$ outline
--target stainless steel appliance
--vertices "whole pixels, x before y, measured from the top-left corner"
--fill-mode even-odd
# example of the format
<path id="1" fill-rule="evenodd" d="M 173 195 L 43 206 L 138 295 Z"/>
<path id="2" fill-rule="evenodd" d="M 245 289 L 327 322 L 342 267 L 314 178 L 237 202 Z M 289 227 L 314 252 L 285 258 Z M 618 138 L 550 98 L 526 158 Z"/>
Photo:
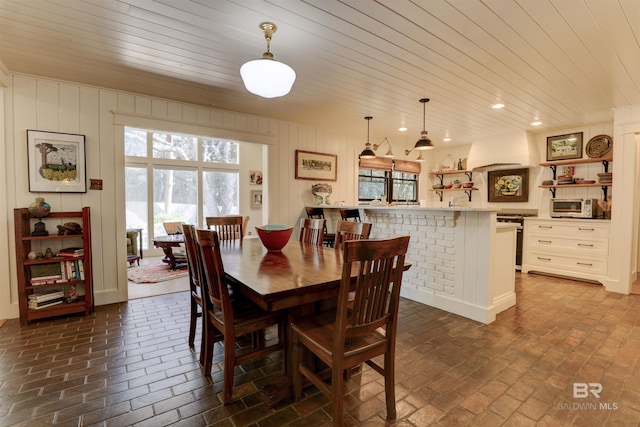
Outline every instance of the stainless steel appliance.
<path id="1" fill-rule="evenodd" d="M 537 210 L 526 210 L 520 211 L 502 210 L 497 215 L 497 222 L 503 222 L 514 223 L 518 224 L 517 228 L 516 255 L 515 265 L 517 272 L 521 270 L 523 254 L 523 241 L 524 219 L 526 217 L 537 216 Z"/>
<path id="2" fill-rule="evenodd" d="M 550 216 L 556 218 L 566 217 L 573 218 L 595 218 L 600 215 L 600 211 L 597 199 L 585 199 L 581 198 L 571 199 L 557 199 L 555 198 L 550 200 Z"/>

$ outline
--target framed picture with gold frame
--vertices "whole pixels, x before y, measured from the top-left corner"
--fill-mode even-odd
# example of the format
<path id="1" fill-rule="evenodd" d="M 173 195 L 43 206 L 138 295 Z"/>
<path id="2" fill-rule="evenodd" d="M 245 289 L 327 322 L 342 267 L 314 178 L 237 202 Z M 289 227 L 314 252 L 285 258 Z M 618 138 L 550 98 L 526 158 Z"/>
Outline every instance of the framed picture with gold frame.
<path id="1" fill-rule="evenodd" d="M 527 202 L 529 190 L 529 168 L 522 168 L 518 169 L 511 169 L 488 171 L 488 202 Z"/>
<path id="2" fill-rule="evenodd" d="M 313 180 L 322 181 L 337 181 L 337 155 L 300 150 L 296 150 L 295 155 L 295 179 Z"/>

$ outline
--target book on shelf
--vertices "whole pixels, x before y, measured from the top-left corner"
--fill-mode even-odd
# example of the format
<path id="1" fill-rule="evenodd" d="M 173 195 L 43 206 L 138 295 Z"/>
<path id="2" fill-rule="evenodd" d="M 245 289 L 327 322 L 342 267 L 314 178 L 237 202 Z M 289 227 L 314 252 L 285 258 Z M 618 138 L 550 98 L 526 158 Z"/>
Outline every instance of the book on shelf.
<path id="1" fill-rule="evenodd" d="M 76 260 L 60 261 L 60 267 L 61 271 L 63 280 L 73 281 L 76 280 L 84 280 L 84 269 L 83 260 L 79 259 L 80 260 Z"/>
<path id="2" fill-rule="evenodd" d="M 56 290 L 51 292 L 45 293 L 35 293 L 28 296 L 29 302 L 43 302 L 53 300 L 64 296 L 64 291 Z"/>
<path id="3" fill-rule="evenodd" d="M 63 303 L 65 298 L 64 299 L 64 296 L 56 299 L 40 302 L 30 301 L 28 305 L 29 309 L 40 309 L 44 308 Z"/>
<path id="4" fill-rule="evenodd" d="M 36 285 L 49 284 L 61 282 L 63 281 L 63 277 L 61 273 L 56 275 L 33 277 L 29 280 L 31 285 Z"/>
<path id="5" fill-rule="evenodd" d="M 83 256 L 84 254 L 84 248 L 82 247 L 70 247 L 68 248 L 64 248 L 59 250 L 57 254 L 57 256 L 62 257 L 76 257 Z"/>

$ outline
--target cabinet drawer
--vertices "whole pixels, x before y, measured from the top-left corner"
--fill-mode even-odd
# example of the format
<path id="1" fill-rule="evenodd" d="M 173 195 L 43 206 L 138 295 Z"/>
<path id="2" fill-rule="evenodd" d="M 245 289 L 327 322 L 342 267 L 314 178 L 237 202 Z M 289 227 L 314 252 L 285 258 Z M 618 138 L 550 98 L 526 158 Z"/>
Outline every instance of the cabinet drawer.
<path id="1" fill-rule="evenodd" d="M 527 249 L 533 251 L 552 252 L 578 256 L 607 256 L 609 239 L 602 237 L 592 237 L 585 239 L 561 237 L 557 237 L 553 235 L 541 233 L 533 233 L 526 236 L 526 241 Z"/>
<path id="2" fill-rule="evenodd" d="M 607 275 L 607 257 L 574 257 L 557 254 L 553 254 L 531 251 L 527 256 L 527 263 L 533 270 L 537 266 L 543 267 L 549 269 L 600 275 Z"/>
<path id="3" fill-rule="evenodd" d="M 590 221 L 579 221 L 573 222 L 570 220 L 550 220 L 546 221 L 525 221 L 525 232 L 529 233 L 553 235 L 562 235 L 581 238 L 604 237 L 609 237 L 609 223 Z"/>

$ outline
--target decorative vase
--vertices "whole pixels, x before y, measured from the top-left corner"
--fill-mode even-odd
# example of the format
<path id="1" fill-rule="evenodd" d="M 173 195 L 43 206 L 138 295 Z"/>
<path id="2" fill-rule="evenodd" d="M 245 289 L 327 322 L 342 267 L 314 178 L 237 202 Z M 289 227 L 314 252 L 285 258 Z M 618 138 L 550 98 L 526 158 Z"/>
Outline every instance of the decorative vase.
<path id="1" fill-rule="evenodd" d="M 45 202 L 44 198 L 40 197 L 37 197 L 34 202 L 29 205 L 28 209 L 31 217 L 38 218 L 43 218 L 48 216 L 52 207 L 49 204 Z"/>

